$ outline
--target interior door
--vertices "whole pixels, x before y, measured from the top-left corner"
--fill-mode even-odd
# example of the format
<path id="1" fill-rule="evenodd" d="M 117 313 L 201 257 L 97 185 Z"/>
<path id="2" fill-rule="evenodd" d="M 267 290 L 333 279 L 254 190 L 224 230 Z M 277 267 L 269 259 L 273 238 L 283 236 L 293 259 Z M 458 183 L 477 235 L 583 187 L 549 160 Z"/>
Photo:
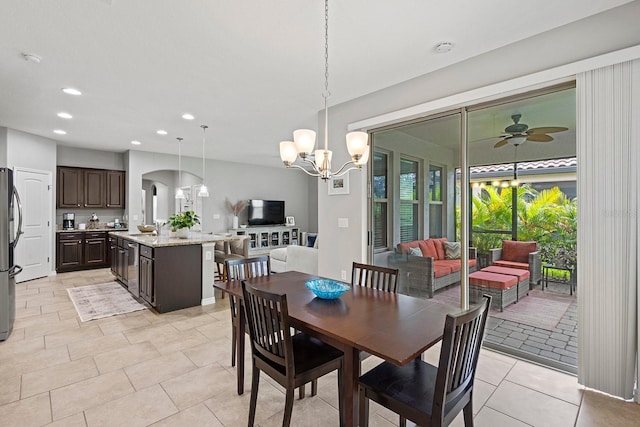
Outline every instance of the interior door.
<path id="1" fill-rule="evenodd" d="M 52 182 L 52 176 L 50 172 L 27 169 L 16 167 L 14 171 L 15 175 L 14 183 L 21 198 L 23 213 L 22 235 L 17 246 L 15 255 L 17 264 L 23 267 L 23 271 L 15 279 L 19 282 L 47 276 L 51 270 L 50 263 L 52 243 L 52 235 L 50 221 L 52 198 L 51 186 Z"/>

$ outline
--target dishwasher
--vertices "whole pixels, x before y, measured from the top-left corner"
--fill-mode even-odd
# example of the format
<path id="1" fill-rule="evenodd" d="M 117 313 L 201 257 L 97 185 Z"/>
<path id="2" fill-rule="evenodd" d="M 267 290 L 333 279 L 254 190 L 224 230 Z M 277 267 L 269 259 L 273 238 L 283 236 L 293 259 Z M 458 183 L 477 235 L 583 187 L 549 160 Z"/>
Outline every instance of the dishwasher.
<path id="1" fill-rule="evenodd" d="M 141 297 L 140 296 L 139 281 L 139 247 L 138 243 L 131 242 L 127 241 L 126 243 L 128 251 L 127 270 L 127 285 L 129 292 L 137 298 Z"/>

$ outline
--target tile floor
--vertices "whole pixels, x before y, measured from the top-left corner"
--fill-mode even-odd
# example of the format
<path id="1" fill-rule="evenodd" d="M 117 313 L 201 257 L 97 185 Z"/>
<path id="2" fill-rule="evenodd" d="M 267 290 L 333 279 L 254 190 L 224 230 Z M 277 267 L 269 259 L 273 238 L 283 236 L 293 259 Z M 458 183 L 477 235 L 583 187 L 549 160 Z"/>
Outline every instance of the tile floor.
<path id="1" fill-rule="evenodd" d="M 106 282 L 112 279 L 109 269 L 67 273 L 17 285 L 17 316 L 14 332 L 7 341 L 0 343 L 0 425 L 7 426 L 227 426 L 246 425 L 250 393 L 238 397 L 235 392 L 235 369 L 230 366 L 230 320 L 227 299 L 219 300 L 216 304 L 159 315 L 149 310 L 82 323 L 67 295 L 66 287 Z M 475 422 L 477 426 L 624 426 L 639 425 L 640 405 L 619 401 L 582 388 L 573 376 L 551 370 L 484 349 L 479 362 L 474 400 Z M 318 396 L 295 401 L 292 426 L 338 426 L 336 377 L 332 374 L 320 380 Z M 281 425 L 284 395 L 281 389 L 263 375 L 261 381 L 256 422 L 263 427 Z M 372 405 L 371 426 L 393 426 L 398 417 L 379 406 Z M 434 363 L 438 360 L 438 347 L 426 352 L 425 359 Z M 365 361 L 364 370 L 373 366 L 379 361 L 372 357 Z M 462 418 L 458 416 L 453 425 L 463 425 Z M 245 380 L 249 389 L 249 374 Z"/>

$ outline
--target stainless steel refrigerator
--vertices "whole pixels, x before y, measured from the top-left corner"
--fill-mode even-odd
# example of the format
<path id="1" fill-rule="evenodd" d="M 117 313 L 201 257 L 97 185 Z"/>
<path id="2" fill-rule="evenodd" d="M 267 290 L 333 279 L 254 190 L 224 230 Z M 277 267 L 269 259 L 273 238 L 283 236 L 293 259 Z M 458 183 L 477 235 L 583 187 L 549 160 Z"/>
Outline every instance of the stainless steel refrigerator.
<path id="1" fill-rule="evenodd" d="M 22 233 L 22 211 L 19 196 L 14 186 L 13 171 L 7 168 L 0 168 L 0 341 L 7 340 L 13 328 L 16 307 L 15 296 L 15 276 L 21 272 L 22 268 L 14 263 L 14 250 Z M 18 215 L 18 226 L 14 227 L 14 211 L 17 207 Z"/>

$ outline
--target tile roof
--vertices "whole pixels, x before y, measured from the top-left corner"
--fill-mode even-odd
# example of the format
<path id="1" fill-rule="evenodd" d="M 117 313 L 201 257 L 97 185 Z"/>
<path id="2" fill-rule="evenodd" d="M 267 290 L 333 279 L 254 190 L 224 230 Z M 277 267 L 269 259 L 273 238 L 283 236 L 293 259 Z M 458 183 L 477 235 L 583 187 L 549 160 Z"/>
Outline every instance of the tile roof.
<path id="1" fill-rule="evenodd" d="M 525 170 L 530 171 L 537 170 L 541 172 L 548 169 L 563 168 L 575 168 L 577 164 L 577 160 L 575 157 L 569 158 L 546 160 L 530 162 L 518 162 L 518 170 L 523 171 Z M 470 167 L 470 174 L 476 174 L 500 172 L 513 171 L 513 163 L 506 163 L 504 164 Z"/>

